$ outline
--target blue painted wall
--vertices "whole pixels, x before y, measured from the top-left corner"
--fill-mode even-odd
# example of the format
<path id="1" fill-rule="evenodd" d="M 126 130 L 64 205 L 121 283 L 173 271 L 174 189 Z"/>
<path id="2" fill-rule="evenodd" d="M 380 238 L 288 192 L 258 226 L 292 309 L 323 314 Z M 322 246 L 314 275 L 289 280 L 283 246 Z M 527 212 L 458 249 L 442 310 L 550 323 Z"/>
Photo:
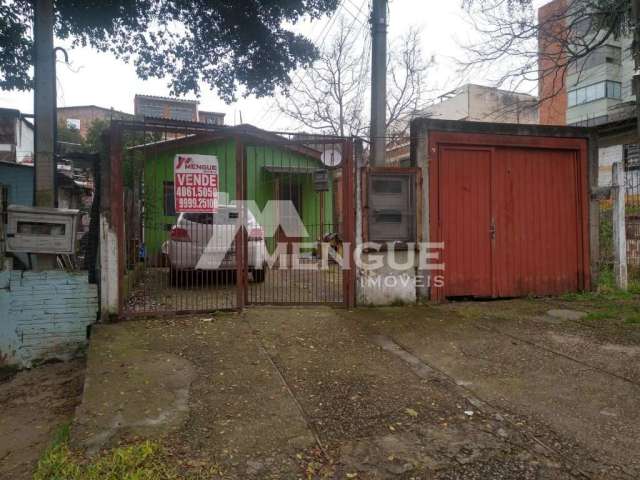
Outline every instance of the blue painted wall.
<path id="1" fill-rule="evenodd" d="M 41 272 L 19 271 L 0 271 L 0 365 L 17 365 L 21 367 L 30 367 L 36 362 L 52 359 L 67 359 L 72 357 L 87 344 L 87 326 L 96 321 L 98 306 L 97 287 L 88 283 L 86 273 L 71 273 L 60 271 Z"/>
<path id="2" fill-rule="evenodd" d="M 4 162 L 0 162 L 0 183 L 8 187 L 8 196 L 9 204 L 13 204 L 29 206 L 33 206 L 33 195 L 34 167 Z"/>

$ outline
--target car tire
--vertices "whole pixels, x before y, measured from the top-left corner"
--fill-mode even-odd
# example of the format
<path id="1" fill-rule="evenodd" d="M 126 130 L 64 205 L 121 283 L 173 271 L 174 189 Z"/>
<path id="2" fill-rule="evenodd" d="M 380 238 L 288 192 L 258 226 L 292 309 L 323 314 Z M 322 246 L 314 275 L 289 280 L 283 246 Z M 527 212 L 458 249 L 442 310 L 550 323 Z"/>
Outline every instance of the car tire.
<path id="1" fill-rule="evenodd" d="M 263 267 L 263 269 L 255 269 L 252 271 L 253 281 L 256 283 L 263 283 L 265 280 L 266 275 L 266 271 Z"/>

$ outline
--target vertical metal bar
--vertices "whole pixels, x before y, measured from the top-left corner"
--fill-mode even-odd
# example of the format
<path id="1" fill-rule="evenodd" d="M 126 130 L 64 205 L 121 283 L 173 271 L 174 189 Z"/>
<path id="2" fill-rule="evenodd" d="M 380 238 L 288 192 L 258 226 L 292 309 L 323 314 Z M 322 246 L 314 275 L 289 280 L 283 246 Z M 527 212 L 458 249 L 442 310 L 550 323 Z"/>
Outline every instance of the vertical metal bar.
<path id="1" fill-rule="evenodd" d="M 244 147 L 241 137 L 238 135 L 234 137 L 235 141 L 236 186 L 236 202 L 238 206 L 239 221 L 241 226 L 237 231 L 235 239 L 236 261 L 236 269 L 237 307 L 241 312 L 245 306 L 246 292 L 246 255 L 247 233 L 244 227 L 246 224 L 246 213 L 244 200 L 246 200 L 246 180 L 244 160 Z"/>
<path id="2" fill-rule="evenodd" d="M 343 254 L 348 256 L 346 260 L 348 268 L 343 272 L 343 300 L 346 308 L 350 308 L 355 306 L 355 265 L 353 251 L 355 240 L 355 226 L 354 183 L 353 148 L 353 141 L 350 139 L 343 143 L 343 180 L 344 224 L 344 245 L 350 248 L 343 248 Z"/>

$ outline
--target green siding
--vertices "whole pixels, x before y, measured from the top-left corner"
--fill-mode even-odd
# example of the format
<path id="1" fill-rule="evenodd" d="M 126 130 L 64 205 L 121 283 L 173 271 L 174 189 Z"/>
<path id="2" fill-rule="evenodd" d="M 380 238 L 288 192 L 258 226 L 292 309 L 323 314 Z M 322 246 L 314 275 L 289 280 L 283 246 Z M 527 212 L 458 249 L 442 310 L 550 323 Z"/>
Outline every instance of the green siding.
<path id="1" fill-rule="evenodd" d="M 248 146 L 247 151 L 247 197 L 255 202 L 260 210 L 264 209 L 268 201 L 276 199 L 277 178 L 286 177 L 301 184 L 302 218 L 310 236 L 303 241 L 314 241 L 320 237 L 320 195 L 324 195 L 324 234 L 333 230 L 333 194 L 331 190 L 323 193 L 315 192 L 312 175 L 306 174 L 276 174 L 265 171 L 264 166 L 291 167 L 321 167 L 321 163 L 317 160 L 278 147 Z M 145 202 L 145 246 L 150 255 L 156 254 L 167 237 L 167 230 L 175 223 L 176 217 L 164 215 L 164 182 L 173 182 L 173 160 L 176 154 L 183 153 L 217 155 L 219 163 L 219 191 L 228 194 L 228 201 L 235 201 L 235 140 L 220 140 L 205 144 L 179 147 L 157 153 L 147 152 L 145 163 L 144 180 Z M 275 224 L 276 219 L 264 218 L 261 222 Z M 332 181 L 328 186 L 332 189 Z M 272 246 L 272 240 L 267 243 Z"/>
<path id="2" fill-rule="evenodd" d="M 155 154 L 149 151 L 146 156 L 144 173 L 145 211 L 144 218 L 145 246 L 149 254 L 154 254 L 159 251 L 163 242 L 167 239 L 168 231 L 175 222 L 177 217 L 165 215 L 164 208 L 164 182 L 173 182 L 173 161 L 176 154 L 183 153 L 210 155 L 217 155 L 219 163 L 219 191 L 228 193 L 230 202 L 235 199 L 235 143 L 229 139 L 210 143 L 185 147 L 180 147 Z"/>

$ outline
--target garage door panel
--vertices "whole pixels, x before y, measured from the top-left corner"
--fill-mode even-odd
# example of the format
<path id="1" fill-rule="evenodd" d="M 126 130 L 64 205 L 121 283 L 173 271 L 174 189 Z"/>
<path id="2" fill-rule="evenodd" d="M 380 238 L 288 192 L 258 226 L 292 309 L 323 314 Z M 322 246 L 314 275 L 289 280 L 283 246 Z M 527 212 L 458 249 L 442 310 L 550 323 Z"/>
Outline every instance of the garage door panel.
<path id="1" fill-rule="evenodd" d="M 494 208 L 497 227 L 496 238 L 494 246 L 496 295 L 504 297 L 531 294 L 558 294 L 578 289 L 578 272 L 580 268 L 578 212 L 577 198 L 576 153 L 569 150 L 498 148 L 495 152 L 493 167 Z"/>
<path id="2" fill-rule="evenodd" d="M 430 133 L 431 152 L 435 154 L 430 167 L 430 228 L 433 241 L 444 241 L 445 287 L 432 289 L 432 299 L 457 296 L 496 297 L 558 294 L 590 288 L 587 195 L 587 140 L 485 134 L 441 133 Z"/>
<path id="3" fill-rule="evenodd" d="M 490 191 L 491 151 L 486 149 L 460 149 L 445 147 L 442 152 L 443 161 L 440 165 L 440 192 L 444 193 L 439 197 L 440 217 L 444 244 L 445 282 L 445 296 L 492 296 L 491 249 L 489 234 L 491 210 Z"/>

